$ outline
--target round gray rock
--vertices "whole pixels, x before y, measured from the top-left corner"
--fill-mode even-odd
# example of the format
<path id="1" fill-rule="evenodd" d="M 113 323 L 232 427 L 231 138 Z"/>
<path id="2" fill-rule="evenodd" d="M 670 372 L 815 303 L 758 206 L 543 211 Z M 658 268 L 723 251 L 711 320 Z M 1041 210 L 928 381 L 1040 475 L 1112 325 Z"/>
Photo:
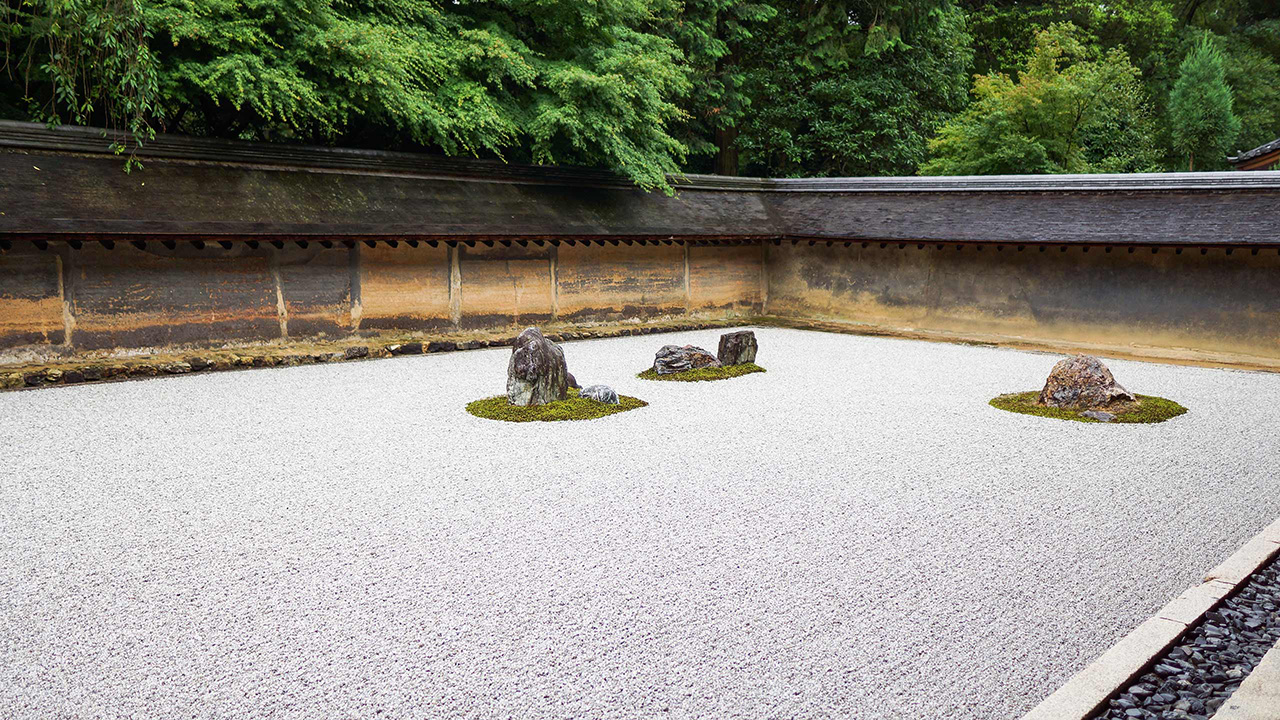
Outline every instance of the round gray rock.
<path id="1" fill-rule="evenodd" d="M 596 384 L 583 389 L 580 394 L 580 397 L 597 401 L 606 404 L 616 405 L 621 403 L 617 392 L 608 386 Z"/>

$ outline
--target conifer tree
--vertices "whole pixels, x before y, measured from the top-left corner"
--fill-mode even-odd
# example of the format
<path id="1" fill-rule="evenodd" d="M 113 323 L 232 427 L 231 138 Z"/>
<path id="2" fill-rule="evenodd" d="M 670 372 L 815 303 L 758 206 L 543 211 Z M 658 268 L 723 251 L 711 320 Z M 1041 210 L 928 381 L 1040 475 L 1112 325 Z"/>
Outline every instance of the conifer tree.
<path id="1" fill-rule="evenodd" d="M 1240 122 L 1234 113 L 1232 92 L 1225 79 L 1225 71 L 1222 52 L 1204 37 L 1187 55 L 1180 67 L 1179 76 L 1170 96 L 1169 111 L 1173 146 L 1176 150 L 1187 157 L 1188 171 L 1194 171 L 1198 156 L 1201 167 L 1208 169 L 1220 164 L 1240 129 Z"/>

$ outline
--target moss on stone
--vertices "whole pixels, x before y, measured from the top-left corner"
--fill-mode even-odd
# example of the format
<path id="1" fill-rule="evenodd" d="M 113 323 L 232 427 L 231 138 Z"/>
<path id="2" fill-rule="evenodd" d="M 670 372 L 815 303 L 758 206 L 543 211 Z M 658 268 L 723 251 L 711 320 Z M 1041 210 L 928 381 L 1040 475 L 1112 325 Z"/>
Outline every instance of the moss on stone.
<path id="1" fill-rule="evenodd" d="M 585 420 L 598 418 L 648 406 L 646 402 L 634 397 L 619 395 L 620 404 L 612 405 L 580 397 L 577 389 L 569 388 L 567 399 L 536 406 L 514 406 L 509 403 L 505 394 L 474 401 L 465 406 L 468 412 L 476 417 L 512 422 Z"/>
<path id="2" fill-rule="evenodd" d="M 660 375 L 652 368 L 637 374 L 638 378 L 649 380 L 690 382 L 722 380 L 760 372 L 767 371 L 753 362 L 727 366 L 698 368 L 671 374 Z"/>
<path id="3" fill-rule="evenodd" d="M 1137 395 L 1138 402 L 1108 411 L 1115 415 L 1114 423 L 1156 423 L 1165 421 L 1188 412 L 1186 408 L 1175 402 L 1155 396 Z M 998 409 L 1023 414 L 1089 423 L 1097 423 L 1102 421 L 1082 416 L 1080 411 L 1045 406 L 1038 403 L 1039 391 L 1032 391 L 1020 393 L 1001 395 L 991 400 L 990 405 Z"/>

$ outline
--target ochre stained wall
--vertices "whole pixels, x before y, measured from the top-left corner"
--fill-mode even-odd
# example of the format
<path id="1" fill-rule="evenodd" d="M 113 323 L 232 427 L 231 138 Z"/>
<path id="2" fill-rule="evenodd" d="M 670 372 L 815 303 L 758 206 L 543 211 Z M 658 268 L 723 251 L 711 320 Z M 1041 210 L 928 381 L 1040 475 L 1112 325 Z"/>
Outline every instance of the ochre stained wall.
<path id="1" fill-rule="evenodd" d="M 646 245 L 584 245 L 580 243 L 571 246 L 563 244 L 558 248 L 557 268 L 558 290 L 557 304 L 559 317 L 567 320 L 601 321 L 685 313 L 687 306 L 685 278 L 684 246 L 656 244 Z"/>
<path id="2" fill-rule="evenodd" d="M 81 349 L 154 347 L 219 340 L 263 340 L 280 336 L 276 288 L 268 254 L 232 254 L 217 250 L 198 251 L 188 246 L 172 251 L 164 249 L 142 250 L 122 241 L 109 250 L 92 241 L 79 250 L 70 250 L 68 299 L 74 320 L 72 346 Z"/>
<path id="3" fill-rule="evenodd" d="M 508 242 L 438 243 L 400 241 L 375 243 L 337 238 L 322 243 L 237 239 L 228 243 L 145 240 L 140 248 L 125 240 L 106 246 L 95 240 L 80 241 L 78 249 L 63 241 L 19 242 L 0 254 L 0 361 L 31 351 L 130 349 L 313 337 L 342 337 L 365 331 L 418 331 L 448 329 L 506 329 L 555 321 L 583 323 L 693 315 L 723 317 L 757 314 L 761 311 L 763 267 L 761 246 L 685 246 L 680 244 Z M 64 327 L 71 327 L 71 343 L 65 343 Z"/>
<path id="4" fill-rule="evenodd" d="M 0 349 L 30 345 L 62 344 L 64 340 L 64 319 L 62 295 L 62 260 L 57 254 L 40 251 L 29 243 L 19 243 L 17 247 L 0 254 Z"/>
<path id="5" fill-rule="evenodd" d="M 396 329 L 418 331 L 451 326 L 450 299 L 450 250 L 442 244 L 434 248 L 424 243 L 416 247 L 400 242 L 395 248 L 383 242 L 371 247 L 359 242 L 350 252 L 358 269 L 356 314 L 360 329 L 379 330 Z"/>
<path id="6" fill-rule="evenodd" d="M 1194 358 L 1203 352 L 1280 359 L 1280 259 L 1275 248 L 1252 251 L 1187 248 L 1181 254 L 1170 248 L 1137 250 L 1072 247 L 1067 249 L 986 245 L 905 245 L 833 245 L 790 242 L 768 248 L 768 314 L 784 317 L 849 322 L 896 332 L 936 333 L 944 336 L 1024 340 L 1037 345 L 1071 344 L 1125 350 L 1141 355 Z"/>

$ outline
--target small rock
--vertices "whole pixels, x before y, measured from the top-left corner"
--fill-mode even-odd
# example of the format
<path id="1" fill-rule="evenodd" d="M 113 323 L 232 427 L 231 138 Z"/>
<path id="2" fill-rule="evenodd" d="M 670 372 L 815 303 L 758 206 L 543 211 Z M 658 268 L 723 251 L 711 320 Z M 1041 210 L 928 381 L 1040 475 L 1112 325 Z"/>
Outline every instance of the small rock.
<path id="1" fill-rule="evenodd" d="M 356 346 L 346 348 L 344 352 L 344 359 L 348 360 L 368 357 L 369 353 L 369 350 L 367 346 Z"/>
<path id="2" fill-rule="evenodd" d="M 1097 411 L 1091 410 L 1089 411 L 1081 412 L 1079 416 L 1092 419 L 1102 422 L 1110 422 L 1114 420 L 1116 416 L 1114 414 L 1103 411 Z"/>
<path id="3" fill-rule="evenodd" d="M 68 383 L 77 383 L 84 382 L 85 378 L 83 372 L 77 369 L 64 371 L 64 381 Z"/>
<path id="4" fill-rule="evenodd" d="M 557 400 L 564 400 L 567 395 L 568 372 L 562 349 L 544 336 L 538 328 L 530 327 L 521 332 L 516 339 L 508 367 L 507 393 L 509 403 L 518 406 L 542 405 Z"/>
<path id="5" fill-rule="evenodd" d="M 1108 368 L 1095 357 L 1081 354 L 1060 361 L 1053 368 L 1039 397 L 1039 402 L 1046 406 L 1073 409 L 1093 409 L 1106 408 L 1123 402 L 1134 402 L 1136 398 L 1116 382 Z"/>
<path id="6" fill-rule="evenodd" d="M 180 361 L 178 362 L 168 363 L 160 366 L 161 371 L 168 374 L 183 374 L 191 372 L 192 368 L 188 363 Z"/>
<path id="7" fill-rule="evenodd" d="M 185 362 L 190 366 L 192 371 L 202 371 L 210 368 L 213 364 L 208 360 L 201 357 L 190 357 L 185 359 Z"/>
<path id="8" fill-rule="evenodd" d="M 102 368 L 102 378 L 107 379 L 117 377 L 127 376 L 130 373 L 128 367 L 121 365 L 113 365 Z"/>
<path id="9" fill-rule="evenodd" d="M 25 385 L 29 387 L 36 387 L 45 383 L 45 376 L 43 371 L 37 371 L 35 372 L 27 373 L 23 376 Z"/>
<path id="10" fill-rule="evenodd" d="M 456 343 L 452 341 L 430 341 L 427 346 L 426 351 L 430 353 L 455 351 L 459 348 Z"/>
<path id="11" fill-rule="evenodd" d="M 23 374 L 19 373 L 7 373 L 0 377 L 0 387 L 7 389 L 10 389 L 22 387 L 25 383 Z"/>
<path id="12" fill-rule="evenodd" d="M 154 365 L 147 363 L 140 363 L 128 367 L 128 374 L 133 377 L 153 377 L 159 374 L 158 368 Z"/>
<path id="13" fill-rule="evenodd" d="M 755 362 L 758 346 L 753 331 L 746 330 L 723 334 L 720 338 L 717 355 L 718 361 L 724 366 Z"/>
<path id="14" fill-rule="evenodd" d="M 618 394 L 611 387 L 604 385 L 593 385 L 581 390 L 580 397 L 611 405 L 617 405 L 621 403 Z"/>
<path id="15" fill-rule="evenodd" d="M 722 365 L 717 359 L 704 349 L 690 345 L 680 346 L 668 345 L 661 348 L 655 356 L 653 367 L 654 371 L 659 375 L 675 373 L 703 367 L 718 367 Z"/>
<path id="16" fill-rule="evenodd" d="M 488 342 L 483 340 L 472 340 L 459 343 L 458 342 L 457 349 L 462 350 L 467 350 L 480 349 L 488 346 Z"/>
<path id="17" fill-rule="evenodd" d="M 567 381 L 568 387 L 576 389 L 581 389 L 582 386 L 580 385 L 572 373 L 568 373 L 567 377 Z"/>
<path id="18" fill-rule="evenodd" d="M 422 342 L 412 342 L 408 343 L 390 345 L 386 348 L 389 353 L 393 355 L 401 355 L 422 354 L 424 348 Z"/>

